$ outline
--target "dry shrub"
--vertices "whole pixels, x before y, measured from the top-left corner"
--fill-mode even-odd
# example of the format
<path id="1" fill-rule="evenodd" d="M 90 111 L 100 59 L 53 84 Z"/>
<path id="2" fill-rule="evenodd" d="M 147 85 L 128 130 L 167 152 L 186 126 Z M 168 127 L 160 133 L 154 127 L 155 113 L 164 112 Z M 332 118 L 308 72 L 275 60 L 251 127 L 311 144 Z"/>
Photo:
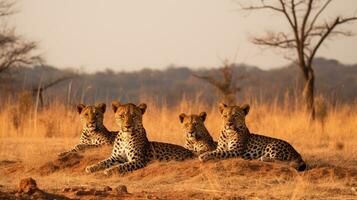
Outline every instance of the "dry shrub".
<path id="1" fill-rule="evenodd" d="M 17 101 L 18 105 L 13 107 L 12 116 L 12 120 L 14 128 L 19 129 L 21 126 L 24 118 L 29 112 L 33 107 L 34 104 L 33 97 L 32 93 L 29 91 L 24 90 L 24 91 L 19 92 L 17 96 L 18 102 Z"/>
<path id="2" fill-rule="evenodd" d="M 319 96 L 315 97 L 314 103 L 315 109 L 315 116 L 316 120 L 320 123 L 322 130 L 323 131 L 324 131 L 324 127 L 327 119 L 328 114 L 328 110 L 327 103 L 323 96 L 321 95 L 317 95 Z"/>

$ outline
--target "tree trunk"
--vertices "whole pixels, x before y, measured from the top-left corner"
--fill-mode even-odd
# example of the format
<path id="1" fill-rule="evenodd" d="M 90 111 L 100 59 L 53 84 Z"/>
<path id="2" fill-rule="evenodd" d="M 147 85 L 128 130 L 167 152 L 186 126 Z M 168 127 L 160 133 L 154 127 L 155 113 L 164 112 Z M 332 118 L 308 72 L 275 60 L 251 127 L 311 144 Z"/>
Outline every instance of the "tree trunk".
<path id="1" fill-rule="evenodd" d="M 305 103 L 307 113 L 308 112 L 310 119 L 314 120 L 315 118 L 314 99 L 314 80 L 315 82 L 314 72 L 311 66 L 306 68 L 306 71 L 304 71 L 304 83 L 303 96 Z"/>

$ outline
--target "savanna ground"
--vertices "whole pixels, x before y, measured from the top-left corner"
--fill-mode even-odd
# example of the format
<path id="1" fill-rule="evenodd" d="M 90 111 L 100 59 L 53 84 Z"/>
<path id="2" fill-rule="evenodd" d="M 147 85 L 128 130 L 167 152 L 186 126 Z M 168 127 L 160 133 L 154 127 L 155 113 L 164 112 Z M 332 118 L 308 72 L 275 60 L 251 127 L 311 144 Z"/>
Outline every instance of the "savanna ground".
<path id="1" fill-rule="evenodd" d="M 31 177 L 36 180 L 39 188 L 47 192 L 60 195 L 64 198 L 85 199 L 115 199 L 119 198 L 128 199 L 357 199 L 357 104 L 328 106 L 324 127 L 318 122 L 310 123 L 298 103 L 261 103 L 250 100 L 251 111 L 247 117 L 247 124 L 251 132 L 262 134 L 283 139 L 291 143 L 302 155 L 308 166 L 308 170 L 300 173 L 289 167 L 278 163 L 265 163 L 258 161 L 246 161 L 239 159 L 201 163 L 196 160 L 164 163 L 154 162 L 144 168 L 123 176 L 106 177 L 101 172 L 90 175 L 84 172 L 85 167 L 109 156 L 111 149 L 107 147 L 99 150 L 92 150 L 80 155 L 74 155 L 59 160 L 56 155 L 60 152 L 69 149 L 78 142 L 81 128 L 78 115 L 73 106 L 65 106 L 59 102 L 55 102 L 37 112 L 34 106 L 25 102 L 15 103 L 9 100 L 5 102 L 0 111 L 0 198 L 18 198 L 14 194 L 22 178 Z M 144 123 L 150 140 L 163 141 L 183 145 L 184 135 L 177 116 L 182 112 L 189 113 L 208 112 L 208 117 L 205 124 L 215 139 L 219 138 L 220 118 L 217 108 L 200 104 L 196 101 L 190 102 L 183 100 L 180 105 L 173 107 L 146 102 L 148 106 L 147 112 L 144 116 Z M 78 188 L 88 191 L 94 190 L 101 191 L 107 186 L 115 188 L 119 185 L 126 185 L 128 193 L 101 192 L 93 193 L 78 193 Z M 109 104 L 105 116 L 105 125 L 111 130 L 116 130 L 112 111 Z"/>

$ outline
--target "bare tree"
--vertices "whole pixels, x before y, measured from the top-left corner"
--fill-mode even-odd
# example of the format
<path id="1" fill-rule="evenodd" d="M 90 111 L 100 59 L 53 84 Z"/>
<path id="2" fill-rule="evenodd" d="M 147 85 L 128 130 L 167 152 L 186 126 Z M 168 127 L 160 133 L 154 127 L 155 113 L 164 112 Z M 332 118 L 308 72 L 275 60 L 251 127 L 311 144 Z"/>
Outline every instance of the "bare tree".
<path id="1" fill-rule="evenodd" d="M 340 26 L 348 23 L 357 20 L 357 17 L 348 17 L 338 16 L 330 20 L 322 20 L 322 14 L 333 0 L 274 0 L 266 1 L 262 0 L 255 4 L 250 4 L 249 6 L 241 4 L 241 5 L 244 10 L 268 10 L 279 14 L 287 20 L 290 31 L 282 32 L 268 32 L 264 37 L 255 37 L 252 41 L 254 44 L 273 47 L 295 53 L 294 59 L 302 72 L 304 80 L 304 88 L 302 92 L 306 107 L 312 120 L 315 118 L 314 98 L 314 86 L 315 76 L 312 64 L 317 52 L 328 37 L 329 38 L 340 35 L 347 36 L 353 35 L 349 31 L 341 30 L 337 30 Z"/>
<path id="2" fill-rule="evenodd" d="M 8 28 L 6 24 L 7 17 L 16 13 L 14 9 L 14 2 L 7 0 L 0 0 L 0 74 L 12 67 L 16 67 L 20 66 L 33 64 L 38 62 L 39 64 L 43 60 L 38 56 L 33 55 L 33 53 L 37 48 L 37 44 L 34 42 L 29 42 L 23 39 L 23 38 L 16 34 L 13 28 Z"/>
<path id="3" fill-rule="evenodd" d="M 43 107 L 44 103 L 43 96 L 43 92 L 51 87 L 52 87 L 64 81 L 72 79 L 75 76 L 73 75 L 66 75 L 68 76 L 64 76 L 51 81 L 49 81 L 45 83 L 40 82 L 38 86 L 39 87 L 33 87 L 31 91 L 34 97 L 36 97 L 36 101 L 38 101 L 39 99 L 40 107 Z"/>
<path id="4" fill-rule="evenodd" d="M 227 60 L 223 62 L 225 63 L 224 64 L 219 70 L 220 73 L 223 78 L 223 80 L 218 80 L 216 79 L 212 76 L 204 76 L 195 74 L 191 74 L 195 77 L 206 81 L 212 85 L 217 88 L 221 95 L 221 101 L 228 104 L 235 104 L 236 102 L 236 93 L 241 90 L 241 88 L 236 86 L 235 82 L 233 79 L 233 68 L 234 64 L 230 64 Z M 244 78 L 243 74 L 242 76 L 237 77 L 237 79 L 242 79 Z"/>

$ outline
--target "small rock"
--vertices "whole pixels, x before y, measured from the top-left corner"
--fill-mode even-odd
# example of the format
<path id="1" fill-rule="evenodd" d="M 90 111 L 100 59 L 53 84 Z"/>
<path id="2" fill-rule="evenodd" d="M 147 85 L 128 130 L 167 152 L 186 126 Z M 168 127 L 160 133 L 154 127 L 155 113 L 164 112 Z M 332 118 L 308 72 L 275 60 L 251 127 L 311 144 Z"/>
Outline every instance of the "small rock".
<path id="1" fill-rule="evenodd" d="M 92 189 L 89 189 L 89 192 L 92 194 L 94 194 L 95 191 L 98 191 L 94 188 L 90 188 Z"/>
<path id="2" fill-rule="evenodd" d="M 102 189 L 107 192 L 109 191 L 112 191 L 112 188 L 108 186 L 106 186 Z"/>
<path id="3" fill-rule="evenodd" d="M 344 148 L 344 143 L 340 142 L 337 142 L 336 145 L 336 149 L 341 150 Z"/>
<path id="4" fill-rule="evenodd" d="M 71 188 L 70 188 L 66 187 L 68 188 L 64 188 L 63 187 L 62 192 L 70 192 L 71 190 Z"/>
<path id="5" fill-rule="evenodd" d="M 89 195 L 93 194 L 91 191 L 87 190 L 79 190 L 75 192 L 75 195 L 81 196 L 85 195 Z"/>
<path id="6" fill-rule="evenodd" d="M 96 190 L 98 191 L 94 191 L 94 195 L 97 196 L 104 195 L 107 193 L 104 191 L 100 191 Z"/>
<path id="7" fill-rule="evenodd" d="M 116 192 L 119 193 L 128 193 L 127 187 L 124 185 L 118 185 L 115 189 Z"/>
<path id="8" fill-rule="evenodd" d="M 22 179 L 19 184 L 19 188 L 18 192 L 21 193 L 32 193 L 36 190 L 38 190 L 36 181 L 30 177 L 28 178 Z"/>
<path id="9" fill-rule="evenodd" d="M 81 190 L 85 190 L 86 188 L 82 186 L 76 186 L 69 188 L 69 192 L 75 192 Z"/>

